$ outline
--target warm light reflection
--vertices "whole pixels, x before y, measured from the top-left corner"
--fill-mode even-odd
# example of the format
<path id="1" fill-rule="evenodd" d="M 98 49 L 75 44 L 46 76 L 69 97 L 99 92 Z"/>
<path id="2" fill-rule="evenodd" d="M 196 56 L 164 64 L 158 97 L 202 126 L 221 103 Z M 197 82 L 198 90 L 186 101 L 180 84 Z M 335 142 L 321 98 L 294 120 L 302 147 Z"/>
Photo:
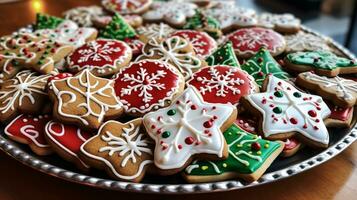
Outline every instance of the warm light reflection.
<path id="1" fill-rule="evenodd" d="M 42 0 L 32 0 L 31 2 L 32 8 L 35 13 L 42 12 L 43 12 L 43 4 Z"/>

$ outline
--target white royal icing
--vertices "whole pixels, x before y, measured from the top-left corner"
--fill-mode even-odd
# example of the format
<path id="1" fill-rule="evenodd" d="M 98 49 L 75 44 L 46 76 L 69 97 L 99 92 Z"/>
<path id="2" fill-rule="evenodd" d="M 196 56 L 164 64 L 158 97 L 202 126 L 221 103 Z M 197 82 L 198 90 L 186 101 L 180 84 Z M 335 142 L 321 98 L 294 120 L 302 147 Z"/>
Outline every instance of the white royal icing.
<path id="1" fill-rule="evenodd" d="M 137 29 L 137 33 L 140 35 L 144 35 L 145 36 L 149 39 L 152 38 L 156 38 L 161 39 L 165 38 L 175 31 L 176 30 L 172 28 L 166 24 L 162 23 L 158 24 L 152 24 L 145 26 L 140 27 Z"/>
<path id="2" fill-rule="evenodd" d="M 299 29 L 301 24 L 301 21 L 291 14 L 280 14 L 262 13 L 258 18 L 258 25 L 263 27 L 270 28 L 275 29 L 273 28 L 279 27 L 289 29 Z"/>

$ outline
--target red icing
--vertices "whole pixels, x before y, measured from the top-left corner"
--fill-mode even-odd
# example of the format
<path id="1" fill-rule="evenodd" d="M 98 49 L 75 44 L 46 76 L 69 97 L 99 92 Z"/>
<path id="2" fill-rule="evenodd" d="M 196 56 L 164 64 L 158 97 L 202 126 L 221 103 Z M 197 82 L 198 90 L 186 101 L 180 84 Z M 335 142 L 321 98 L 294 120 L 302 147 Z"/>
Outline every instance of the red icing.
<path id="1" fill-rule="evenodd" d="M 131 47 L 132 51 L 133 57 L 136 57 L 142 54 L 142 50 L 144 45 L 144 43 L 137 38 L 136 37 L 134 38 L 128 38 L 124 39 L 124 43 L 125 42 Z"/>
<path id="2" fill-rule="evenodd" d="M 297 147 L 301 144 L 297 139 L 293 137 L 294 138 L 290 138 L 284 141 L 285 145 L 284 147 L 284 151 L 291 150 Z"/>
<path id="3" fill-rule="evenodd" d="M 330 117 L 329 118 L 338 120 L 343 121 L 345 121 L 349 119 L 353 113 L 353 107 L 347 108 L 343 108 L 329 104 L 328 105 L 331 111 Z"/>
<path id="4" fill-rule="evenodd" d="M 252 93 L 252 88 L 254 87 L 252 84 L 252 78 L 245 72 L 241 70 L 227 66 L 218 66 L 207 67 L 203 68 L 198 71 L 194 73 L 192 79 L 188 81 L 188 84 L 194 86 L 199 90 L 203 97 L 206 102 L 213 103 L 228 103 L 237 104 L 242 96 Z M 232 90 L 227 87 L 224 87 L 224 94 L 221 93 L 221 87 L 219 84 L 224 80 L 224 76 L 226 76 L 226 79 L 235 82 L 227 82 L 225 85 L 231 86 L 235 91 Z M 226 75 L 231 74 L 228 76 Z"/>
<path id="5" fill-rule="evenodd" d="M 60 80 L 70 77 L 74 76 L 73 75 L 73 74 L 65 72 L 66 73 L 59 73 L 48 78 L 48 83 L 49 83 L 53 80 Z"/>
<path id="6" fill-rule="evenodd" d="M 20 115 L 8 124 L 4 131 L 6 135 L 13 137 L 15 137 L 21 140 L 25 140 L 27 145 L 28 144 L 32 144 L 38 146 L 36 147 L 45 148 L 49 148 L 49 146 L 46 141 L 44 137 L 44 131 L 46 123 L 50 120 L 50 117 L 46 115 L 33 116 L 27 115 Z"/>
<path id="7" fill-rule="evenodd" d="M 197 55 L 204 57 L 211 55 L 214 50 L 216 49 L 217 45 L 214 39 L 207 34 L 208 33 L 198 31 L 190 30 L 180 30 L 182 31 L 177 31 L 172 34 L 171 36 L 178 36 L 183 38 L 187 40 L 192 44 Z"/>

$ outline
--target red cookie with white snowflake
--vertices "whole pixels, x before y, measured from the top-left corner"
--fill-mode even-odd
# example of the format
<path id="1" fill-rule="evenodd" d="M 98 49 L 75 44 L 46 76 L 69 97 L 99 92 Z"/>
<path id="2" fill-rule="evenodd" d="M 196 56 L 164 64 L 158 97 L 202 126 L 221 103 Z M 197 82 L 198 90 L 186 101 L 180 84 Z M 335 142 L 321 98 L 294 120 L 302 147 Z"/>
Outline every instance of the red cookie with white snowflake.
<path id="1" fill-rule="evenodd" d="M 71 72 L 76 73 L 85 69 L 89 69 L 94 75 L 103 77 L 112 75 L 116 73 L 121 68 L 127 65 L 130 61 L 132 57 L 132 51 L 130 47 L 124 42 L 116 40 L 106 39 L 99 39 L 94 41 L 93 41 L 86 44 L 77 49 L 67 57 L 68 68 Z"/>
<path id="2" fill-rule="evenodd" d="M 146 11 L 150 6 L 152 2 L 152 0 L 102 0 L 102 4 L 104 8 L 111 12 L 115 13 L 117 12 L 121 14 L 140 14 Z"/>
<path id="3" fill-rule="evenodd" d="M 78 156 L 80 150 L 80 146 L 87 140 L 92 137 L 92 134 L 83 131 L 77 127 L 72 125 L 67 125 L 57 122 L 53 121 L 49 121 L 45 127 L 45 136 L 48 142 L 56 153 L 64 159 L 75 164 L 78 168 L 84 170 L 88 170 L 89 166 L 84 163 Z"/>
<path id="4" fill-rule="evenodd" d="M 284 37 L 278 33 L 270 29 L 262 28 L 254 27 L 256 28 L 248 28 L 240 29 L 228 35 L 226 39 L 232 42 L 236 55 L 241 58 L 250 58 L 258 52 L 261 47 L 265 47 L 269 51 L 272 56 L 276 56 L 284 52 L 286 44 Z"/>
<path id="5" fill-rule="evenodd" d="M 201 94 L 206 102 L 213 103 L 230 103 L 236 106 L 242 96 L 254 93 L 259 91 L 259 88 L 254 81 L 254 79 L 249 74 L 242 70 L 236 67 L 232 67 L 224 65 L 217 65 L 203 68 L 193 74 L 192 78 L 186 83 L 195 87 Z"/>
<path id="6" fill-rule="evenodd" d="M 171 36 L 177 36 L 181 37 L 185 39 L 191 43 L 196 53 L 196 55 L 200 56 L 204 58 L 207 57 L 212 54 L 215 49 L 217 48 L 217 44 L 215 40 L 205 32 L 203 32 L 192 30 L 181 30 L 173 33 Z"/>
<path id="7" fill-rule="evenodd" d="M 131 64 L 130 66 L 123 69 L 115 76 L 115 91 L 120 100 L 123 105 L 125 111 L 129 114 L 135 116 L 142 116 L 147 113 L 170 105 L 173 98 L 174 98 L 184 90 L 184 78 L 175 67 L 165 62 L 152 60 L 143 60 Z"/>
<path id="8" fill-rule="evenodd" d="M 47 142 L 44 137 L 44 132 L 46 123 L 51 119 L 48 115 L 41 115 L 33 116 L 20 114 L 22 115 L 17 116 L 14 120 L 7 125 L 4 131 L 7 136 L 13 140 L 20 143 L 26 144 L 30 147 L 32 151 L 38 155 L 49 155 L 52 151 L 51 147 Z"/>

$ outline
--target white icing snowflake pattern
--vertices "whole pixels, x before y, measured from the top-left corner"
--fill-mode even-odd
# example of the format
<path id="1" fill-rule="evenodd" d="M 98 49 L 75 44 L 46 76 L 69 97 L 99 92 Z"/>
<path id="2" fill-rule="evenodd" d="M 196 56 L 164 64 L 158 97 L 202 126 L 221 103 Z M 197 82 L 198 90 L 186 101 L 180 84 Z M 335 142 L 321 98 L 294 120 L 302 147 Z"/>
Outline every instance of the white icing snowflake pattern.
<path id="1" fill-rule="evenodd" d="M 152 38 L 156 38 L 161 39 L 166 37 L 172 33 L 173 31 L 174 33 L 174 29 L 167 25 L 163 23 L 159 23 L 161 24 L 152 24 L 147 26 L 143 26 L 137 29 L 137 33 L 140 35 L 145 35 L 148 39 Z"/>
<path id="2" fill-rule="evenodd" d="M 105 61 L 112 62 L 110 55 L 114 53 L 120 52 L 122 50 L 118 47 L 111 47 L 116 43 L 109 41 L 107 42 L 103 45 L 100 44 L 95 41 L 93 41 L 88 44 L 88 49 L 83 49 L 79 50 L 79 54 L 83 56 L 79 58 L 78 63 L 86 62 L 90 60 L 96 61 L 100 61 L 104 59 Z"/>
<path id="3" fill-rule="evenodd" d="M 246 30 L 243 35 L 238 35 L 234 36 L 235 39 L 239 41 L 238 46 L 247 46 L 247 47 L 252 49 L 256 47 L 257 46 L 266 46 L 267 41 L 271 41 L 275 39 L 269 34 L 264 31 L 260 32 L 254 31 L 250 29 L 244 29 Z"/>

